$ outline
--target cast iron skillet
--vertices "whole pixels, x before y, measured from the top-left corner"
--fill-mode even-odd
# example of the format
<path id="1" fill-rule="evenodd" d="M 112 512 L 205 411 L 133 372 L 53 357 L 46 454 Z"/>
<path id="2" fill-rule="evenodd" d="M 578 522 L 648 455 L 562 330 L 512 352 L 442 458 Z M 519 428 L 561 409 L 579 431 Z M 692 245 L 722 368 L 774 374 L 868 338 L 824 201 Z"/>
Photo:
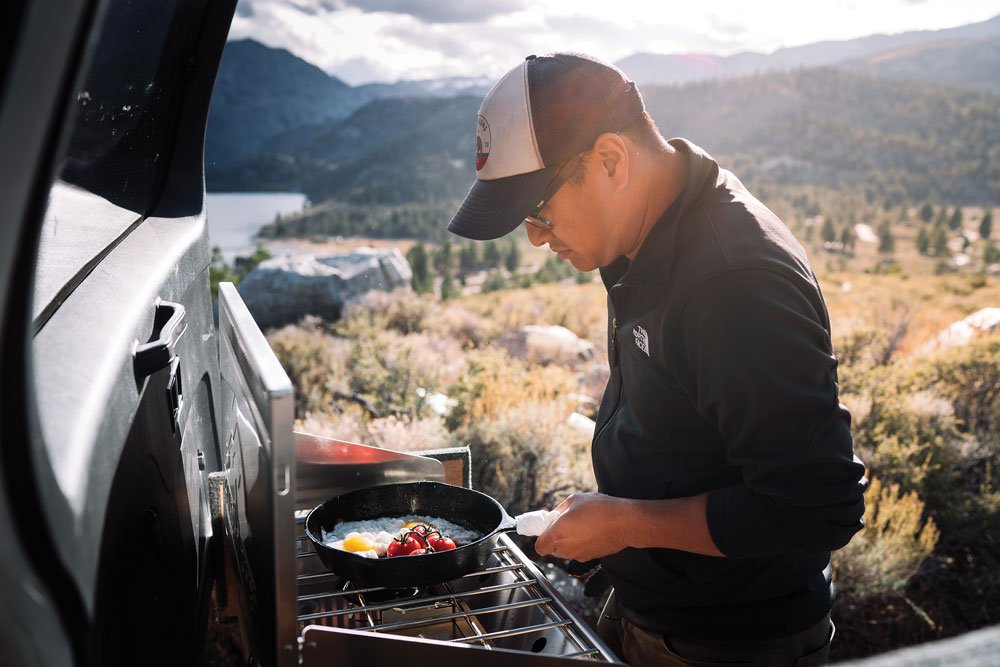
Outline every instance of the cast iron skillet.
<path id="1" fill-rule="evenodd" d="M 321 561 L 331 571 L 350 581 L 356 586 L 398 588 L 422 586 L 451 580 L 479 569 L 486 564 L 501 533 L 514 530 L 517 524 L 496 500 L 478 491 L 437 482 L 416 482 L 383 485 L 356 490 L 327 500 L 309 512 L 305 524 L 305 531 Z M 422 555 L 372 559 L 326 546 L 322 540 L 323 530 L 332 531 L 337 522 L 392 517 L 402 517 L 408 515 L 439 517 L 484 535 L 479 539 L 451 550 Z"/>

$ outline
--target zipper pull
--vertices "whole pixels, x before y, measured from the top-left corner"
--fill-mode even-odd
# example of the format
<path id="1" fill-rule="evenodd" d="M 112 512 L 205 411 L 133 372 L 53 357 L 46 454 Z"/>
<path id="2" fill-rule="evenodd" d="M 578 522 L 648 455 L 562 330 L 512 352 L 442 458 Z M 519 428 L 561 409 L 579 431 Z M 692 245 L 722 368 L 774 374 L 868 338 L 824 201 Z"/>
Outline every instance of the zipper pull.
<path id="1" fill-rule="evenodd" d="M 616 316 L 613 319 L 613 324 L 611 340 L 612 354 L 612 367 L 617 367 L 618 363 L 617 329 L 618 326 Z"/>

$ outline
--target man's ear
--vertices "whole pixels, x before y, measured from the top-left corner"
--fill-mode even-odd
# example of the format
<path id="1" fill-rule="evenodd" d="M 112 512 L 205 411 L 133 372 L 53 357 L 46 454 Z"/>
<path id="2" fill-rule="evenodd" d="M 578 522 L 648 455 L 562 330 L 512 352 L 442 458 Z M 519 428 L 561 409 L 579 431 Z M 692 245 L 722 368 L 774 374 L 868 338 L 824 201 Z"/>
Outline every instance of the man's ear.
<path id="1" fill-rule="evenodd" d="M 628 150 L 624 141 L 620 135 L 608 132 L 601 135 L 595 140 L 593 151 L 599 160 L 604 175 L 611 179 L 613 189 L 617 191 L 627 187 L 630 179 L 630 163 Z"/>

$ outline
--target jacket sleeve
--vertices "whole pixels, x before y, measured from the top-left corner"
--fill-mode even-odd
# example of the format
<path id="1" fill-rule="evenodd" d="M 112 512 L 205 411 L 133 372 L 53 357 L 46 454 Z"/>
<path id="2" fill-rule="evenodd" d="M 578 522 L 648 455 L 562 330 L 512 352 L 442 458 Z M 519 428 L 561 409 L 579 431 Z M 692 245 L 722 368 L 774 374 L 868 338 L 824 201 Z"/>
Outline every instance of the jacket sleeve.
<path id="1" fill-rule="evenodd" d="M 816 553 L 842 548 L 863 525 L 864 466 L 853 454 L 849 411 L 839 403 L 835 359 L 818 288 L 796 286 L 792 279 L 762 268 L 730 271 L 703 284 L 687 299 L 668 354 L 697 413 L 716 426 L 725 445 L 727 462 L 740 470 L 743 483 L 710 492 L 706 513 L 709 531 L 718 548 L 729 557 L 754 557 L 793 552 Z"/>

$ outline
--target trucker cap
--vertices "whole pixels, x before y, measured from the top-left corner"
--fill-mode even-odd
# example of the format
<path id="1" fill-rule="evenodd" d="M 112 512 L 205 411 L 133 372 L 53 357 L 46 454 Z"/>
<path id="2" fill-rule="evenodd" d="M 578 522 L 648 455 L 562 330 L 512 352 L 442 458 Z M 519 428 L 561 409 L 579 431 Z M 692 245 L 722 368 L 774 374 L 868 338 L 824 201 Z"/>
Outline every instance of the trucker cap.
<path id="1" fill-rule="evenodd" d="M 528 215 L 543 205 L 547 189 L 561 166 L 579 153 L 590 149 L 599 134 L 624 130 L 643 110 L 643 103 L 635 85 L 616 67 L 582 54 L 556 53 L 542 56 L 529 56 L 494 85 L 480 106 L 476 130 L 476 180 L 447 228 L 451 232 L 470 239 L 483 240 L 498 238 L 516 229 Z"/>

